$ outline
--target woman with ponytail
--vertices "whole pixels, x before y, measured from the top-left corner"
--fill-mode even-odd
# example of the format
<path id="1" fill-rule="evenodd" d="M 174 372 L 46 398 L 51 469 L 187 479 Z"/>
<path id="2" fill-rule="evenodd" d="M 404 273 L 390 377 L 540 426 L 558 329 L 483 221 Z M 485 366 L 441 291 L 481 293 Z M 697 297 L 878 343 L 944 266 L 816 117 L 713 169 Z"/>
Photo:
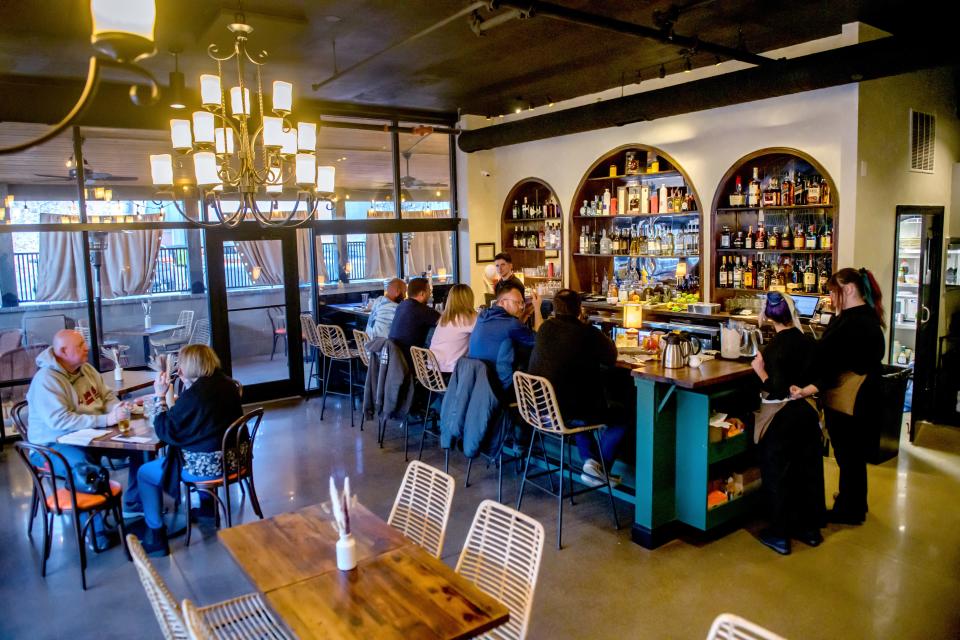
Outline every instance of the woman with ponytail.
<path id="1" fill-rule="evenodd" d="M 883 329 L 885 325 L 881 291 L 872 273 L 865 269 L 845 268 L 833 274 L 828 283 L 832 306 L 837 313 L 818 342 L 817 379 L 813 384 L 791 388 L 792 398 L 803 398 L 819 392 L 824 406 L 826 424 L 834 449 L 839 470 L 839 492 L 828 518 L 833 523 L 862 525 L 868 511 L 866 461 L 868 435 L 871 421 L 876 420 L 876 409 L 880 404 L 880 385 L 885 344 Z"/>

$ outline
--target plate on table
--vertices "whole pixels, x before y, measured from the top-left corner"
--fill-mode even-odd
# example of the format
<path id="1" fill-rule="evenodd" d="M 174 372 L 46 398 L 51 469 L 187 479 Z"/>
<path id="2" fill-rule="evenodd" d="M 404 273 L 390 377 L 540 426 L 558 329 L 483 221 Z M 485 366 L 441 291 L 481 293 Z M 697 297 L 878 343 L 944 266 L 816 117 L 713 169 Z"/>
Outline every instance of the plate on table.
<path id="1" fill-rule="evenodd" d="M 130 410 L 131 416 L 144 416 L 143 404 L 134 404 Z"/>

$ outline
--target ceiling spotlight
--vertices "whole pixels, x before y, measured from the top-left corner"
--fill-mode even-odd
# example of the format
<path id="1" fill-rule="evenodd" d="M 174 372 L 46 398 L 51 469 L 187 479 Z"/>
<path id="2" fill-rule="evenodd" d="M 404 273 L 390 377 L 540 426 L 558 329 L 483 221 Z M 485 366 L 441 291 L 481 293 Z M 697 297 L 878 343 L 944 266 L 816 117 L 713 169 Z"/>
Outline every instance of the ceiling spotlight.
<path id="1" fill-rule="evenodd" d="M 501 118 L 504 118 L 504 114 L 500 114 L 499 117 L 499 118 L 503 119 Z"/>
<path id="2" fill-rule="evenodd" d="M 486 121 L 489 121 L 493 118 L 489 115 L 488 114 L 485 118 Z"/>
<path id="3" fill-rule="evenodd" d="M 549 96 L 547 96 L 546 100 L 548 104 L 548 107 L 553 107 L 555 103 L 554 103 L 553 99 Z"/>
<path id="4" fill-rule="evenodd" d="M 185 77 L 183 73 L 179 71 L 178 61 L 179 51 L 172 51 L 175 63 L 175 70 L 169 73 L 169 83 L 168 87 L 169 95 L 168 105 L 174 109 L 183 109 L 186 107 L 185 100 Z"/>
<path id="5" fill-rule="evenodd" d="M 664 64 L 661 64 L 659 71 L 659 78 L 663 79 L 666 75 L 666 70 Z"/>

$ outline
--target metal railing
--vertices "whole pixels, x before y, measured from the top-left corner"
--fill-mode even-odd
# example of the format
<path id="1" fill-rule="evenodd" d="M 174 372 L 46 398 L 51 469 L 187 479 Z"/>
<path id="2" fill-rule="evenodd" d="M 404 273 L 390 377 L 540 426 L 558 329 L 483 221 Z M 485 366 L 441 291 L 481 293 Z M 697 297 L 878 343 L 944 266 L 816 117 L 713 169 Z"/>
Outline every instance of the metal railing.
<path id="1" fill-rule="evenodd" d="M 20 253 L 14 253 L 14 259 L 16 282 L 18 297 L 21 302 L 28 302 L 36 300 L 39 260 L 39 252 L 22 252 Z"/>
<path id="2" fill-rule="evenodd" d="M 246 288 L 257 286 L 251 277 L 237 250 L 236 246 L 225 244 L 223 248 L 224 260 L 225 285 L 228 290 Z"/>
<path id="3" fill-rule="evenodd" d="M 177 247 L 161 247 L 158 252 L 151 293 L 162 293 L 186 291 L 190 290 L 188 258 L 188 249 L 185 245 Z"/>
<path id="4" fill-rule="evenodd" d="M 350 277 L 352 280 L 363 279 L 365 276 L 365 255 L 366 241 L 352 241 L 347 243 L 347 258 L 351 265 L 351 272 Z M 328 276 L 329 281 L 335 281 L 338 275 L 339 253 L 337 243 L 323 243 L 322 248 L 323 258 Z"/>

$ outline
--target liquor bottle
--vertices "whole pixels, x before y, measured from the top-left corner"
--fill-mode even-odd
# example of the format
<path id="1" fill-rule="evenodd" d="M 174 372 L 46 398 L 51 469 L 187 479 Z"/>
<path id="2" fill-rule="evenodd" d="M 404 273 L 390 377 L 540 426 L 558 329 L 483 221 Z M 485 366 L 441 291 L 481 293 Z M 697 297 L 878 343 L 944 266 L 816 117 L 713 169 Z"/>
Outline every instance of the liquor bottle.
<path id="1" fill-rule="evenodd" d="M 580 216 L 583 217 L 588 215 L 587 200 L 584 200 L 582 205 L 580 209 Z"/>
<path id="2" fill-rule="evenodd" d="M 727 280 L 727 256 L 723 256 L 718 271 L 718 288 L 726 288 L 729 286 Z"/>
<path id="3" fill-rule="evenodd" d="M 745 238 L 743 230 L 738 230 L 734 238 L 733 237 L 732 245 L 734 249 L 741 249 L 741 250 L 745 248 Z"/>
<path id="4" fill-rule="evenodd" d="M 794 235 L 793 244 L 793 250 L 801 250 L 805 248 L 805 236 L 802 225 L 798 225 L 796 231 Z"/>
<path id="5" fill-rule="evenodd" d="M 740 176 L 736 176 L 735 183 L 735 192 L 729 196 L 730 204 L 731 207 L 740 207 L 745 206 L 746 202 L 743 190 L 742 180 Z"/>
<path id="6" fill-rule="evenodd" d="M 600 241 L 600 246 L 599 253 L 603 255 L 611 255 L 611 239 L 607 236 L 606 229 L 603 229 L 602 235 Z"/>
<path id="7" fill-rule="evenodd" d="M 543 225 L 541 225 L 538 232 L 538 248 L 546 248 L 545 239 L 546 227 Z"/>
<path id="8" fill-rule="evenodd" d="M 732 233 L 730 227 L 725 225 L 722 229 L 721 233 L 720 242 L 720 249 L 730 249 L 732 245 Z"/>
<path id="9" fill-rule="evenodd" d="M 785 225 L 785 230 L 781 236 L 780 243 L 781 249 L 789 250 L 793 248 L 793 238 L 791 230 L 789 225 Z"/>
<path id="10" fill-rule="evenodd" d="M 579 253 L 584 254 L 589 253 L 588 248 L 588 237 L 589 232 L 586 225 L 584 225 L 581 230 L 579 241 Z"/>
<path id="11" fill-rule="evenodd" d="M 753 249 L 755 244 L 755 238 L 752 225 L 748 227 L 748 231 L 744 239 L 744 249 Z"/>
<path id="12" fill-rule="evenodd" d="M 663 246 L 662 229 L 660 229 L 655 231 L 654 238 L 654 242 L 653 255 L 659 256 L 663 254 Z"/>
<path id="13" fill-rule="evenodd" d="M 806 204 L 811 205 L 820 204 L 820 180 L 818 176 L 813 176 L 807 185 Z"/>
<path id="14" fill-rule="evenodd" d="M 672 233 L 672 229 L 668 229 L 666 236 L 665 242 L 665 246 L 663 248 L 665 255 L 670 256 L 676 256 L 676 246 L 674 234 Z"/>
<path id="15" fill-rule="evenodd" d="M 529 219 L 529 207 L 527 197 L 524 197 L 523 202 L 521 209 L 521 218 L 525 219 Z"/>
<path id="16" fill-rule="evenodd" d="M 652 212 L 650 208 L 651 201 L 650 198 L 650 190 L 648 185 L 641 185 L 640 190 L 640 214 L 648 214 Z"/>
<path id="17" fill-rule="evenodd" d="M 611 196 L 610 191 L 608 188 L 604 190 L 602 197 L 602 211 L 601 215 L 607 216 L 611 215 Z"/>
<path id="18" fill-rule="evenodd" d="M 660 204 L 658 191 L 655 189 L 650 191 L 649 204 L 649 213 L 660 213 Z"/>
<path id="19" fill-rule="evenodd" d="M 816 225 L 809 225 L 807 230 L 805 248 L 808 250 L 815 250 L 817 247 L 817 243 L 818 235 L 816 231 Z"/>
<path id="20" fill-rule="evenodd" d="M 740 256 L 735 256 L 735 262 L 733 268 L 733 286 L 736 290 L 742 288 L 742 281 L 743 271 L 740 260 Z"/>
<path id="21" fill-rule="evenodd" d="M 758 228 L 756 237 L 754 241 L 754 247 L 758 250 L 764 250 L 767 246 L 767 234 L 764 225 L 764 218 L 762 210 L 758 217 Z"/>
<path id="22" fill-rule="evenodd" d="M 776 276 L 776 284 L 781 287 L 785 289 L 787 281 L 787 274 L 784 262 L 781 261 L 778 267 L 778 270 Z"/>
<path id="23" fill-rule="evenodd" d="M 514 200 L 513 206 L 512 209 L 512 217 L 514 220 L 518 219 L 520 214 L 518 201 Z"/>
<path id="24" fill-rule="evenodd" d="M 742 278 L 742 284 L 743 288 L 748 289 L 754 288 L 755 275 L 754 277 L 755 269 L 752 259 L 749 259 L 746 267 L 744 270 Z"/>
<path id="25" fill-rule="evenodd" d="M 820 188 L 820 199 L 822 205 L 827 205 L 831 204 L 832 199 L 831 190 L 829 184 L 825 179 L 826 178 L 821 177 Z"/>
<path id="26" fill-rule="evenodd" d="M 759 167 L 753 167 L 753 177 L 748 186 L 747 206 L 752 207 L 759 207 L 761 203 L 761 195 L 759 175 Z"/>
<path id="27" fill-rule="evenodd" d="M 767 188 L 762 191 L 762 206 L 778 206 L 780 197 L 779 179 L 775 175 L 771 175 L 768 181 Z"/>
<path id="28" fill-rule="evenodd" d="M 823 229 L 823 233 L 820 239 L 820 248 L 823 250 L 832 250 L 832 245 L 833 237 L 832 230 L 828 223 L 825 222 Z"/>
<path id="29" fill-rule="evenodd" d="M 656 254 L 656 244 L 655 231 L 652 226 L 648 224 L 647 229 L 648 229 L 647 234 L 646 253 L 651 256 Z"/>
<path id="30" fill-rule="evenodd" d="M 781 181 L 780 190 L 781 196 L 780 198 L 782 206 L 788 206 L 793 204 L 793 195 L 794 185 L 788 173 L 785 173 Z"/>
<path id="31" fill-rule="evenodd" d="M 655 212 L 664 213 L 668 211 L 667 203 L 669 199 L 666 185 L 662 184 L 659 190 L 658 199 L 658 208 L 651 207 L 651 213 Z"/>
<path id="32" fill-rule="evenodd" d="M 805 179 L 801 174 L 797 174 L 796 176 L 794 188 L 794 198 L 793 202 L 794 206 L 801 206 L 806 204 L 806 183 Z"/>
<path id="33" fill-rule="evenodd" d="M 816 293 L 818 289 L 818 282 L 817 275 L 813 267 L 813 261 L 811 260 L 807 262 L 807 263 L 803 273 L 803 279 L 804 291 L 808 293 Z"/>

